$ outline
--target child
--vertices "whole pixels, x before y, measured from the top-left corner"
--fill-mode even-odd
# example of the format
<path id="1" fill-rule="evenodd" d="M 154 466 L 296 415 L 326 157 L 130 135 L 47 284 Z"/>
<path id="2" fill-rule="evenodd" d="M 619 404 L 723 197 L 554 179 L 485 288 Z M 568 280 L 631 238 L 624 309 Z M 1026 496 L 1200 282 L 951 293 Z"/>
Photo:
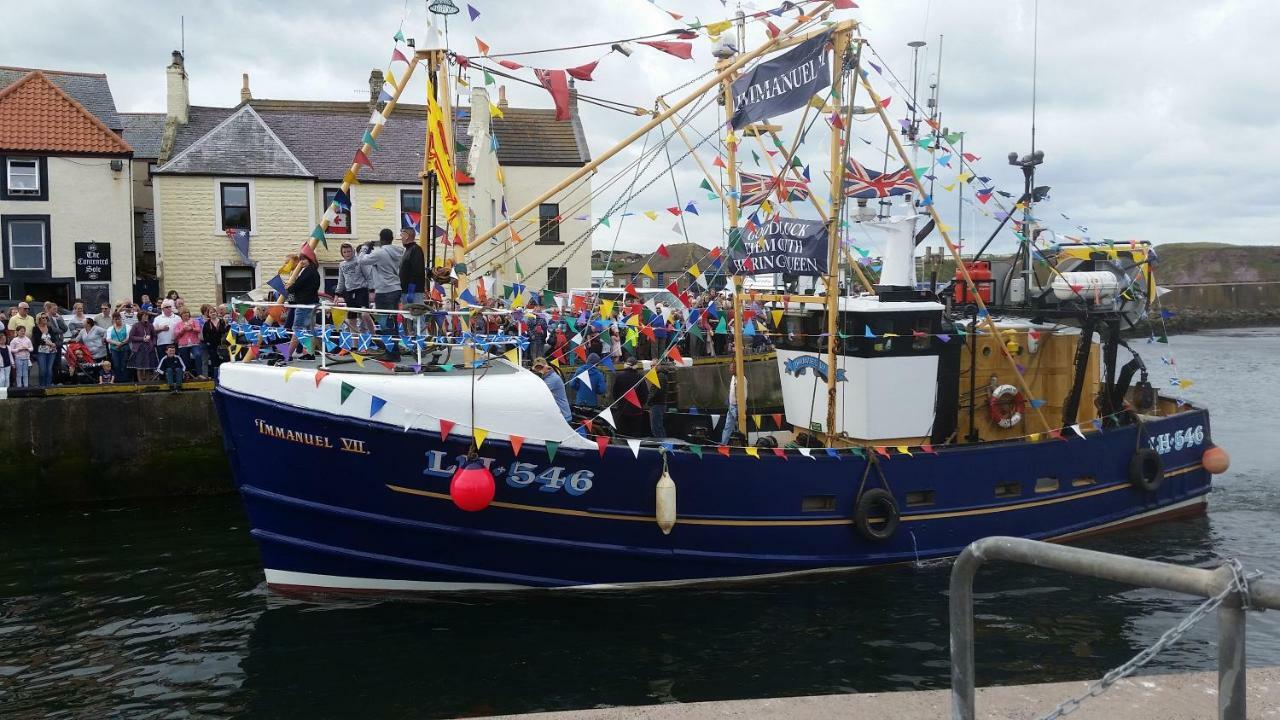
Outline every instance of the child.
<path id="1" fill-rule="evenodd" d="M 27 328 L 23 325 L 18 325 L 15 330 L 16 334 L 8 346 L 14 365 L 16 382 L 15 387 L 26 388 L 29 384 L 29 374 L 31 363 L 31 353 L 35 350 L 31 340 L 27 335 Z"/>
<path id="2" fill-rule="evenodd" d="M 9 387 L 9 378 L 11 370 L 13 364 L 8 346 L 7 337 L 6 333 L 0 331 L 0 389 Z"/>
<path id="3" fill-rule="evenodd" d="M 115 378 L 112 369 L 112 363 L 108 360 L 104 360 L 99 367 L 99 375 L 98 384 L 114 384 Z"/>
<path id="4" fill-rule="evenodd" d="M 170 392 L 175 393 L 181 390 L 184 375 L 187 369 L 181 358 L 177 354 L 175 345 L 168 345 L 157 367 L 156 371 L 164 376 Z"/>

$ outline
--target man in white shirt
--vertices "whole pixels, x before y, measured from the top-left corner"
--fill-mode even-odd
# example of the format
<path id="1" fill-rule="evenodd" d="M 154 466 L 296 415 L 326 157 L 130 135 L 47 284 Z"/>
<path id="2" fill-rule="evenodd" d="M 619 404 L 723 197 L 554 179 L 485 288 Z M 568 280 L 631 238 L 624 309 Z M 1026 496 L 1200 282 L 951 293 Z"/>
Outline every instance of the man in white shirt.
<path id="1" fill-rule="evenodd" d="M 736 381 L 736 375 L 730 379 L 728 394 L 728 408 L 723 429 L 721 441 L 721 445 L 727 445 L 731 434 L 737 431 L 739 409 L 737 404 Z M 744 397 L 749 389 L 749 385 L 745 377 L 743 379 Z"/>
<path id="2" fill-rule="evenodd" d="M 161 314 L 156 317 L 153 322 L 158 357 L 163 357 L 167 347 L 176 343 L 176 330 L 181 321 L 179 317 L 174 313 L 174 302 L 170 299 L 165 299 L 162 304 Z"/>

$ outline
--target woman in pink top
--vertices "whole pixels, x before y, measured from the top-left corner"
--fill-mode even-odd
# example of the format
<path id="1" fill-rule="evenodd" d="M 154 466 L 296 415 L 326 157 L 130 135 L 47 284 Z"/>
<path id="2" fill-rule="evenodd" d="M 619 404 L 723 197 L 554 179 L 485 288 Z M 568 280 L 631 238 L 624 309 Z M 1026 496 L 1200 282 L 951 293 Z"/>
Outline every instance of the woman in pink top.
<path id="1" fill-rule="evenodd" d="M 205 375 L 203 367 L 203 352 L 201 328 L 199 322 L 193 319 L 189 310 L 184 308 L 179 313 L 180 321 L 175 330 L 175 338 L 179 354 L 187 369 L 196 375 L 201 377 Z"/>

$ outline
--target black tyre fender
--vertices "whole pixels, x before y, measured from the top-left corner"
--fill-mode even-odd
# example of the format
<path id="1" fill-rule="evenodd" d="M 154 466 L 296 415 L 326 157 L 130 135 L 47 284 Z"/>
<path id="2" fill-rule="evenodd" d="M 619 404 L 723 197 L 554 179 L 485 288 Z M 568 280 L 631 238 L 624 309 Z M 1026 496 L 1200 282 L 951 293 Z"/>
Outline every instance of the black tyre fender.
<path id="1" fill-rule="evenodd" d="M 891 493 L 883 489 L 875 488 L 866 491 L 860 496 L 856 504 L 854 515 L 855 526 L 859 533 L 869 540 L 880 542 L 890 539 L 894 535 L 901 519 L 897 504 Z M 870 521 L 872 517 L 883 518 L 884 521 L 873 526 Z"/>
<path id="2" fill-rule="evenodd" d="M 1162 484 L 1164 477 L 1162 459 L 1156 450 L 1149 448 L 1139 448 L 1131 458 L 1128 470 L 1130 483 L 1136 488 L 1148 492 L 1156 492 Z"/>

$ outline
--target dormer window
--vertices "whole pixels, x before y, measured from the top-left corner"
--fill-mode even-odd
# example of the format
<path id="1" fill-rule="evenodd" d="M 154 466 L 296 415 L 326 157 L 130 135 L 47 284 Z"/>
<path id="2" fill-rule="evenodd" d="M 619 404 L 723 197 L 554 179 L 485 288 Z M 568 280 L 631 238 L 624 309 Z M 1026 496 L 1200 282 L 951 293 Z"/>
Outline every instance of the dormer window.
<path id="1" fill-rule="evenodd" d="M 40 158 L 20 157 L 7 157 L 4 162 L 4 199 L 13 200 L 39 200 L 47 198 L 44 174 L 44 164 Z"/>

